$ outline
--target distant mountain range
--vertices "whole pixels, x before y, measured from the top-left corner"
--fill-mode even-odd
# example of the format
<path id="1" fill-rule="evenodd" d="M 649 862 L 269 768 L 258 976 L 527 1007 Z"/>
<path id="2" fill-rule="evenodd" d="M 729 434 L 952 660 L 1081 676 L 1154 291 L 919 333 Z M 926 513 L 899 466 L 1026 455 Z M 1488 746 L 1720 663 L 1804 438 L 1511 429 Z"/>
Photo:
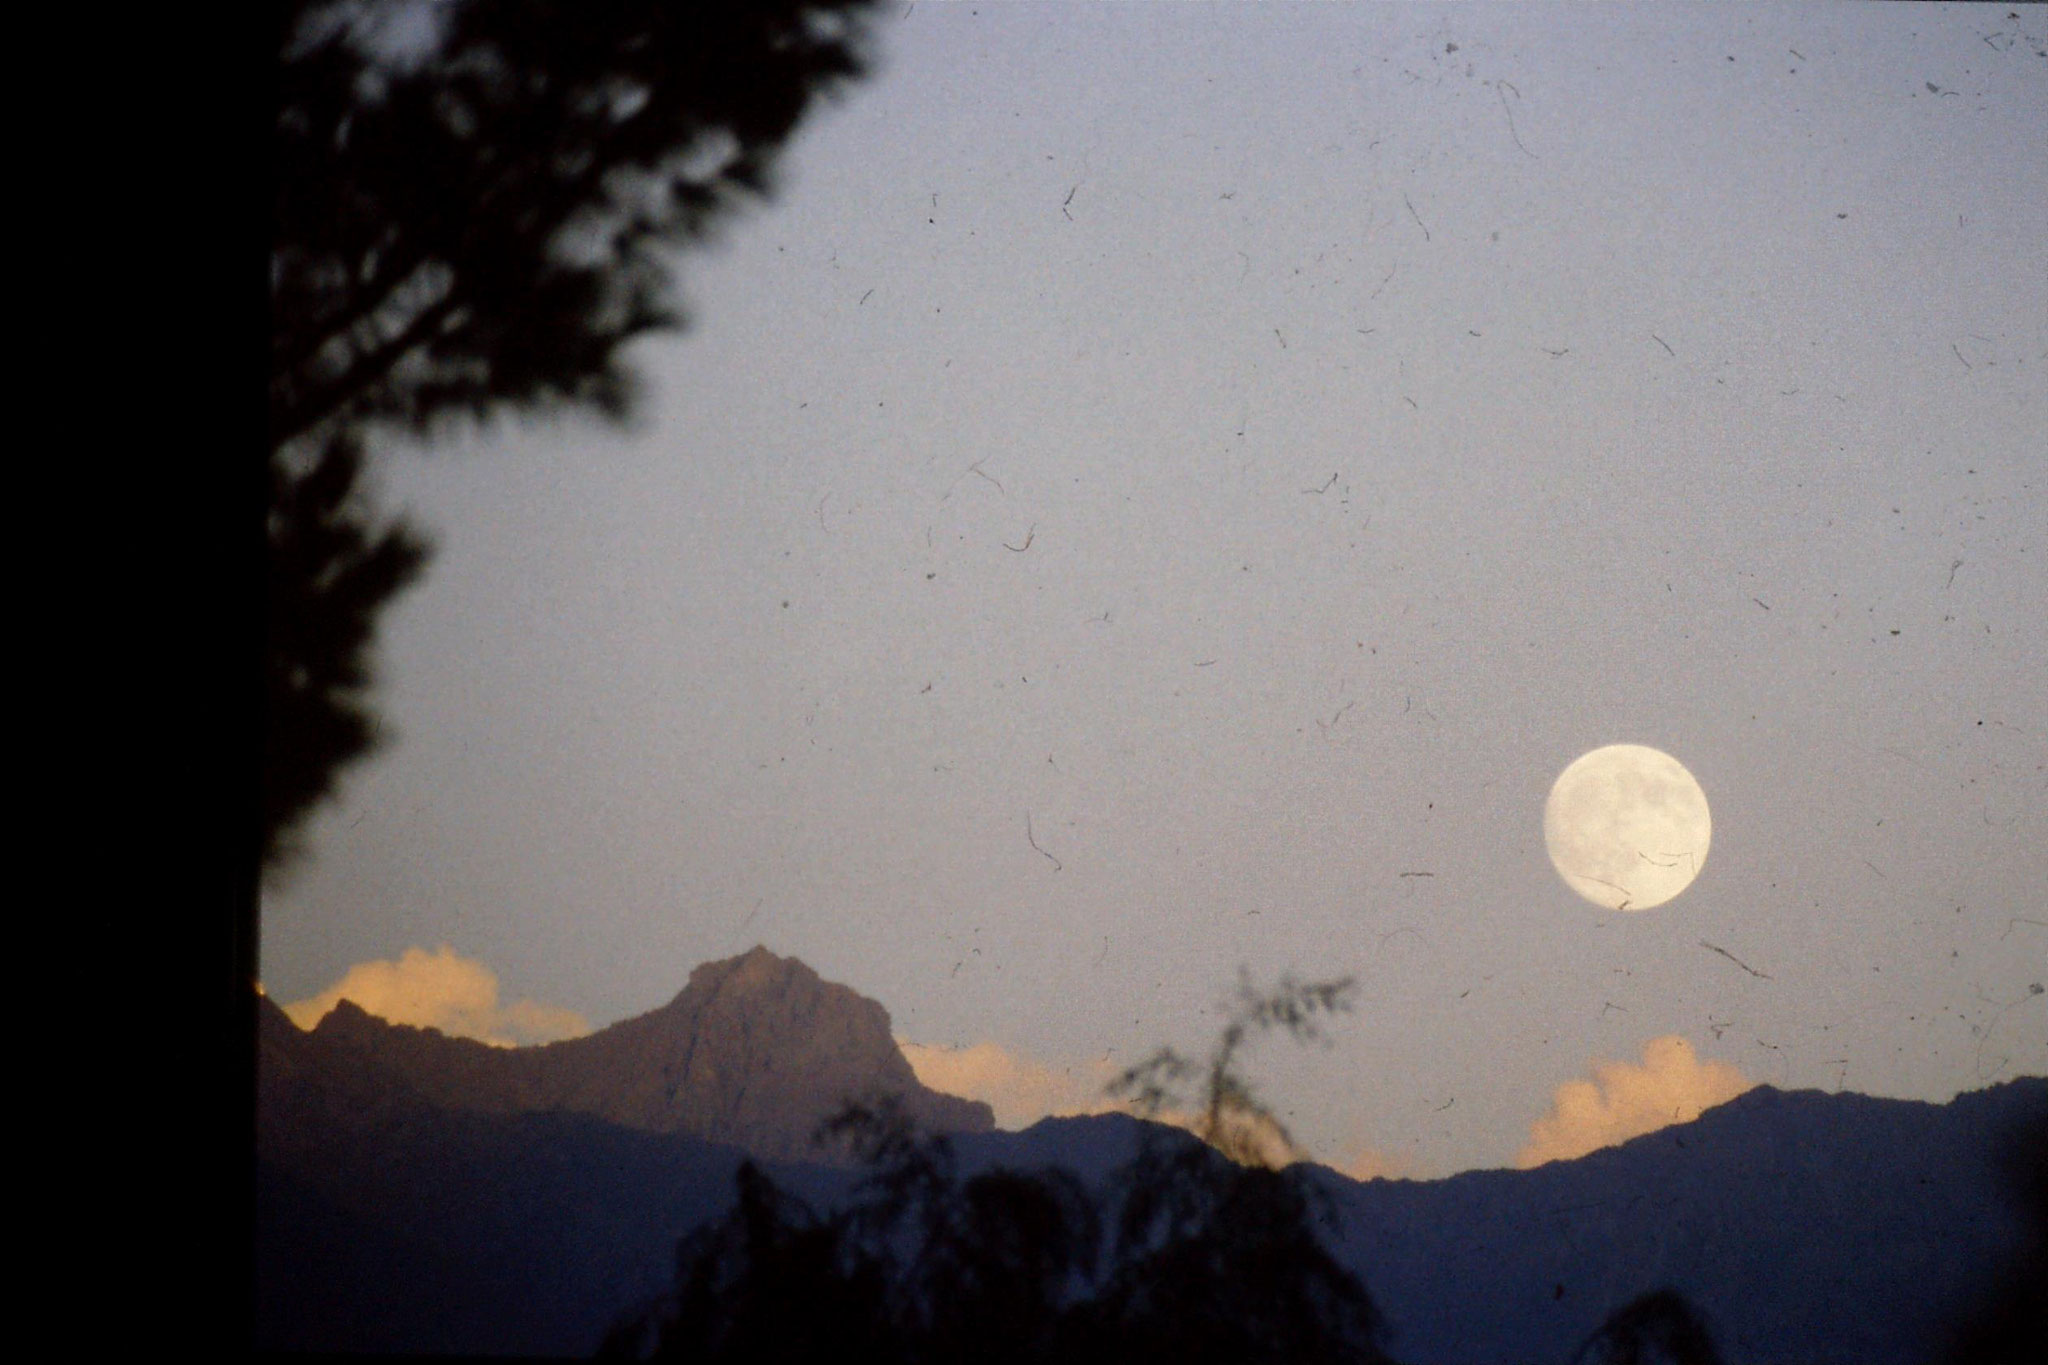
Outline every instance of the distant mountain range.
<path id="1" fill-rule="evenodd" d="M 259 1003 L 257 1345 L 285 1349 L 523 1354 L 587 1354 L 614 1320 L 668 1285 L 678 1237 L 729 1207 L 735 1170 L 751 1154 L 787 1187 L 820 1204 L 844 1197 L 856 1177 L 810 1144 L 811 1132 L 846 1099 L 892 1094 L 925 1127 L 954 1133 L 964 1169 L 1067 1167 L 1094 1184 L 1134 1152 L 1144 1124 L 1118 1115 L 1045 1121 L 1022 1133 L 995 1132 L 989 1107 L 921 1087 L 896 1047 L 882 1006 L 761 949 L 698 969 L 670 1005 L 578 1040 L 509 1050 L 382 1022 L 345 1002 L 307 1033 L 266 1000 Z M 1679 1288 L 1710 1323 L 1727 1362 L 1921 1362 L 1933 1359 L 1953 1322 L 2023 1249 L 2030 1232 L 2011 1193 L 2009 1168 L 2019 1136 L 2048 1122 L 2048 1079 L 2026 1078 L 1938 1104 L 1758 1088 L 1687 1123 L 1579 1159 L 1525 1171 L 1472 1172 L 1439 1181 L 1354 1181 L 1319 1167 L 1310 1176 L 1332 1194 L 1331 1248 L 1361 1276 L 1391 1326 L 1387 1349 L 1413 1365 L 1565 1360 L 1613 1308 L 1651 1287 Z"/>

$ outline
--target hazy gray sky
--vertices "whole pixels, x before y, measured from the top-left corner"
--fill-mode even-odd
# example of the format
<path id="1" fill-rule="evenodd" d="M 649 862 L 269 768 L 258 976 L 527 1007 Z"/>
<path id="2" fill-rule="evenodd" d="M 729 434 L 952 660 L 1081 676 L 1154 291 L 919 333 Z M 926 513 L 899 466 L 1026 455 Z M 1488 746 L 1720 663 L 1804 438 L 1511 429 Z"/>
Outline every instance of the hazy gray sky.
<path id="1" fill-rule="evenodd" d="M 763 943 L 884 1002 L 906 1039 L 997 1046 L 1060 1070 L 1207 1043 L 1235 973 L 1357 976 L 1360 1003 L 1325 1050 L 1260 1049 L 1252 1069 L 1312 1150 L 1335 1160 L 1363 1143 L 1430 1172 L 1509 1162 L 1560 1084 L 1669 1034 L 1756 1080 L 1933 1099 L 2048 1066 L 2048 800 L 2048 19 L 2004 6 L 1042 7 L 917 4 L 883 26 L 880 72 L 798 136 L 778 199 L 680 271 L 695 326 L 637 349 L 649 401 L 632 433 L 571 422 L 389 457 L 382 492 L 434 531 L 440 552 L 383 635 L 381 705 L 397 739 L 317 822 L 309 865 L 264 900 L 262 973 L 273 996 L 310 996 L 356 963 L 444 943 L 495 968 L 505 989 L 606 1023 L 665 1003 L 696 963 Z M 1655 745 L 1688 765 L 1713 805 L 1714 849 L 1698 882 L 1659 910 L 1619 915 L 1580 902 L 1545 861 L 1543 796 L 1577 754 L 1612 741 Z"/>

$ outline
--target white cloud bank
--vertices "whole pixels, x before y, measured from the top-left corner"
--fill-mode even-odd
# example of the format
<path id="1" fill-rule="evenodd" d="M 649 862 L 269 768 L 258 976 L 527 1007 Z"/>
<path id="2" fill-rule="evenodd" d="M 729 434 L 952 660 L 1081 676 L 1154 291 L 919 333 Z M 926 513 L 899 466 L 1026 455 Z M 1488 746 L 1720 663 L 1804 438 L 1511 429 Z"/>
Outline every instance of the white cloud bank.
<path id="1" fill-rule="evenodd" d="M 1525 1168 L 1584 1155 L 1673 1124 L 1692 1121 L 1704 1110 L 1736 1097 L 1757 1084 L 1729 1063 L 1698 1060 L 1689 1041 L 1672 1034 L 1645 1043 L 1642 1063 L 1606 1062 L 1594 1065 L 1592 1080 L 1571 1080 L 1557 1087 L 1550 1110 L 1532 1125 L 1529 1139 L 1517 1158 L 1516 1165 Z"/>
<path id="2" fill-rule="evenodd" d="M 499 1047 L 533 1045 L 586 1035 L 592 1031 L 589 1022 L 573 1011 L 524 999 L 500 1003 L 498 977 L 484 963 L 458 955 L 445 943 L 432 953 L 408 947 L 396 961 L 376 960 L 353 965 L 336 983 L 313 997 L 282 1006 L 297 1026 L 310 1030 L 345 997 L 368 1013 L 393 1023 L 436 1028 L 449 1035 L 475 1039 Z"/>

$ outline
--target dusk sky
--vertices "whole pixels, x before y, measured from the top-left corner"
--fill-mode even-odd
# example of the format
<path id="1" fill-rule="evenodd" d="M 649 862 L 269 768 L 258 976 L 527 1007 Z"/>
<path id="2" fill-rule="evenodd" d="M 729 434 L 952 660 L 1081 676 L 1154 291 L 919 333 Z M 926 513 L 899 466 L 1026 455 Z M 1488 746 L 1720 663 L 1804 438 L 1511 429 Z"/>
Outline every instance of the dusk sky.
<path id="1" fill-rule="evenodd" d="M 880 24 L 877 71 L 798 132 L 773 200 L 677 267 L 691 328 L 635 347 L 645 403 L 628 431 L 573 419 L 384 453 L 379 496 L 430 531 L 438 553 L 384 623 L 377 699 L 391 739 L 313 823 L 303 864 L 264 893 L 260 974 L 280 1002 L 315 997 L 360 964 L 409 960 L 507 1041 L 601 1026 L 667 1003 L 697 964 L 764 945 L 882 1002 L 924 1071 L 978 1077 L 1008 1122 L 1071 1102 L 1162 1043 L 1205 1050 L 1237 976 L 1357 977 L 1357 1005 L 1322 1048 L 1260 1045 L 1249 1072 L 1319 1160 L 1421 1176 L 1514 1162 L 1563 1130 L 1713 1102 L 1752 1082 L 1937 1100 L 2048 1066 L 2048 65 L 2048 13 L 1999 5 L 1087 7 L 915 3 Z M 1616 743 L 1653 745 L 1689 768 L 1712 808 L 1712 848 L 1696 881 L 1656 909 L 1614 912 L 1579 898 L 1545 856 L 1545 796 L 1579 754 Z"/>

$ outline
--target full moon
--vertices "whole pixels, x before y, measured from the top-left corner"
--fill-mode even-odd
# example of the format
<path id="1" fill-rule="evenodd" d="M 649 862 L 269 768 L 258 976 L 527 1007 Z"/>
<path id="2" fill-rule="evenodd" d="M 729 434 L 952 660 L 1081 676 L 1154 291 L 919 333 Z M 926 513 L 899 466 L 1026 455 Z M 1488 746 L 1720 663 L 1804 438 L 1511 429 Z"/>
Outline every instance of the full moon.
<path id="1" fill-rule="evenodd" d="M 1584 899 L 1610 910 L 1639 911 L 1662 905 L 1682 893 L 1698 875 L 1708 853 L 1712 825 L 1705 793 L 1689 771 L 1673 757 L 1648 746 L 1621 744 L 1594 749 L 1575 760 L 1556 778 L 1545 805 L 1544 832 L 1548 855 L 1561 878 Z"/>

